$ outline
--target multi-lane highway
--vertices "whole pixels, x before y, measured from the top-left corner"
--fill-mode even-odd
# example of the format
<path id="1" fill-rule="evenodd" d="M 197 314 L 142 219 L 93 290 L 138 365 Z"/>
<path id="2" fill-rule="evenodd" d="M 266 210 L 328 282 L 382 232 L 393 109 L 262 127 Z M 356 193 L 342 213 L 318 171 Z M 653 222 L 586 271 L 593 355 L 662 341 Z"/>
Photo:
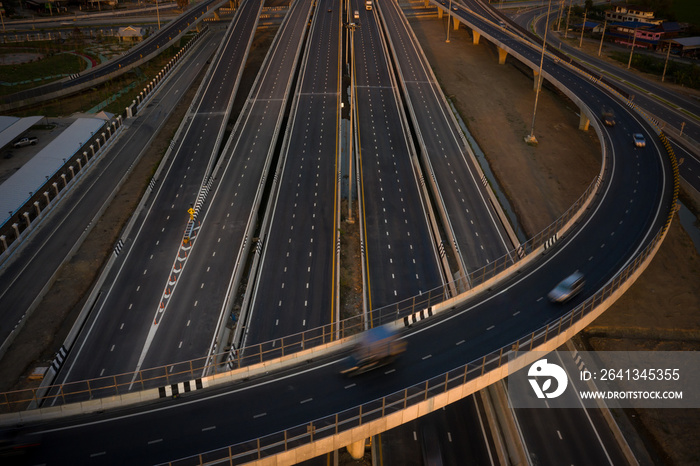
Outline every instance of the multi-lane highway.
<path id="1" fill-rule="evenodd" d="M 72 349 L 57 381 L 78 380 L 133 371 L 144 362 L 154 336 L 154 331 L 167 324 L 163 317 L 167 312 L 175 313 L 176 302 L 168 302 L 169 306 L 162 305 L 165 292 L 171 279 L 171 272 L 181 248 L 186 230 L 188 217 L 187 211 L 197 199 L 203 186 L 207 185 L 210 169 L 218 152 L 230 110 L 261 10 L 262 1 L 250 0 L 239 9 L 220 47 L 217 58 L 203 84 L 198 97 L 187 116 L 173 150 L 152 187 L 153 192 L 147 202 L 136 215 L 135 226 L 123 240 L 124 246 L 117 261 L 110 271 L 81 336 Z M 183 307 L 190 303 L 178 303 Z"/>
<path id="2" fill-rule="evenodd" d="M 370 311 L 433 289 L 441 285 L 444 280 L 436 247 L 435 237 L 429 223 L 426 200 L 420 190 L 417 160 L 389 60 L 382 32 L 374 10 L 367 11 L 360 1 L 351 2 L 351 9 L 359 11 L 359 26 L 354 33 L 355 93 L 360 189 L 361 224 L 364 249 L 364 266 L 366 270 L 366 303 Z"/>
<path id="3" fill-rule="evenodd" d="M 341 11 L 332 0 L 317 1 L 308 40 L 278 168 L 273 194 L 260 238 L 263 250 L 259 272 L 255 278 L 244 345 L 264 342 L 336 321 L 337 268 L 336 241 L 338 233 L 340 131 L 341 37 Z"/>
<path id="4" fill-rule="evenodd" d="M 443 225 L 451 240 L 455 245 L 462 278 L 469 271 L 482 267 L 501 257 L 516 246 L 506 230 L 509 226 L 504 225 L 496 210 L 497 206 L 489 195 L 479 168 L 444 97 L 435 77 L 405 17 L 396 2 L 382 2 L 378 7 L 386 23 L 389 41 L 397 64 L 399 77 L 417 136 L 426 172 L 426 181 L 434 188 L 438 212 L 443 212 Z"/>
<path id="5" fill-rule="evenodd" d="M 46 291 L 56 271 L 91 227 L 105 204 L 111 200 L 125 176 L 148 148 L 154 135 L 166 121 L 173 107 L 179 103 L 186 90 L 210 57 L 216 50 L 222 37 L 221 33 L 210 33 L 201 47 L 195 49 L 192 58 L 186 59 L 187 65 L 179 69 L 167 83 L 167 90 L 159 93 L 150 105 L 147 114 L 125 123 L 124 136 L 119 138 L 107 156 L 97 158 L 96 163 L 78 187 L 68 190 L 59 204 L 53 208 L 52 215 L 44 219 L 24 241 L 23 246 L 9 256 L 4 258 L 0 267 L 0 308 L 2 312 L 0 323 L 0 342 L 4 348 L 14 336 L 13 328 L 27 313 L 31 312 Z"/>
<path id="6" fill-rule="evenodd" d="M 27 435 L 41 435 L 42 449 L 30 452 L 32 461 L 51 463 L 53 457 L 69 462 L 159 462 L 255 439 L 294 426 L 308 427 L 311 422 L 416 384 L 480 357 L 558 318 L 607 283 L 628 261 L 630 257 L 648 244 L 667 220 L 673 188 L 669 162 L 659 141 L 643 120 L 616 103 L 595 84 L 547 58 L 546 74 L 586 101 L 615 106 L 620 117 L 616 129 L 602 134 L 607 146 L 606 168 L 596 201 L 579 223 L 577 229 L 561 238 L 540 261 L 533 262 L 514 276 L 451 312 L 419 326 L 407 334 L 408 353 L 389 370 L 371 373 L 350 382 L 338 374 L 342 362 L 336 357 L 322 358 L 302 368 L 199 393 L 185 399 L 111 413 L 87 416 L 67 422 L 57 421 L 28 429 Z M 357 111 L 368 110 L 367 117 L 358 117 L 367 257 L 373 307 L 399 299 L 418 287 L 416 280 L 440 280 L 437 257 L 417 184 L 406 129 L 401 122 L 396 90 L 385 70 L 374 61 L 384 49 L 379 29 L 371 29 L 371 21 L 362 22 L 354 37 L 363 45 L 355 47 L 357 64 Z M 582 294 L 564 306 L 554 306 L 544 297 L 553 285 L 576 268 L 587 275 L 587 284 Z M 505 36 L 511 51 L 532 62 L 537 61 L 537 51 Z M 460 9 L 458 15 L 493 36 L 503 32 Z M 634 149 L 629 132 L 647 132 L 647 148 Z M 136 276 L 149 277 L 147 262 L 128 268 Z M 397 284 L 375 278 L 383 286 L 375 291 L 372 278 L 381 275 L 395 279 Z M 163 253 L 161 259 L 170 268 L 175 252 Z M 65 440 L 78 438 L 83 443 L 79 449 Z M 158 305 L 144 308 L 149 320 Z M 133 253 L 142 261 L 148 261 L 146 253 Z M 420 255 L 413 264 L 413 244 Z M 390 265 L 396 263 L 404 267 L 394 272 Z M 432 268 L 412 278 L 421 267 Z M 372 236 L 385 230 L 386 239 Z M 123 296 L 138 296 L 139 288 Z M 404 208 L 401 199 L 411 199 Z M 379 201 L 390 200 L 387 208 Z"/>

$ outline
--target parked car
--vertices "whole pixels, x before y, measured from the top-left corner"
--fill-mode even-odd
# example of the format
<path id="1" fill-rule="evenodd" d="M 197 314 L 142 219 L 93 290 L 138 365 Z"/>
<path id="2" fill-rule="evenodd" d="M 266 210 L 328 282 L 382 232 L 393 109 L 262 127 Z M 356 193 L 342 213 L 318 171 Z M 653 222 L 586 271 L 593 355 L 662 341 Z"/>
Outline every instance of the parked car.
<path id="1" fill-rule="evenodd" d="M 635 147 L 645 147 L 646 143 L 644 136 L 640 133 L 635 133 L 634 135 L 633 133 L 633 138 Z"/>
<path id="2" fill-rule="evenodd" d="M 34 137 L 24 137 L 14 142 L 13 147 L 18 148 L 30 145 L 34 145 L 38 142 L 38 138 Z"/>
<path id="3" fill-rule="evenodd" d="M 572 298 L 582 290 L 585 283 L 583 274 L 578 271 L 576 271 L 564 279 L 551 290 L 548 296 L 551 302 L 562 303 L 567 301 Z"/>

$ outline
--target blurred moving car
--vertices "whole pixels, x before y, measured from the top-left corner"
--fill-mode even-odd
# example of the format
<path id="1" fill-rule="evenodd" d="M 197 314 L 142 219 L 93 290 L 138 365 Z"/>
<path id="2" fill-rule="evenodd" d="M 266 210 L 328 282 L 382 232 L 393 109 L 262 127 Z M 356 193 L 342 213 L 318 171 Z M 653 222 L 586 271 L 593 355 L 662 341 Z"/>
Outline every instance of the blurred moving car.
<path id="1" fill-rule="evenodd" d="M 634 133 L 633 136 L 634 143 L 635 147 L 645 147 L 646 143 L 644 136 L 640 133 Z"/>
<path id="2" fill-rule="evenodd" d="M 562 303 L 567 301 L 572 298 L 581 291 L 585 283 L 583 274 L 577 271 L 567 277 L 558 284 L 556 286 L 548 295 L 551 302 Z"/>
<path id="3" fill-rule="evenodd" d="M 406 342 L 399 339 L 397 332 L 387 325 L 382 326 L 373 328 L 363 333 L 359 342 L 356 346 L 352 354 L 348 359 L 347 368 L 341 371 L 342 374 L 352 376 L 383 366 L 390 363 L 406 350 Z"/>

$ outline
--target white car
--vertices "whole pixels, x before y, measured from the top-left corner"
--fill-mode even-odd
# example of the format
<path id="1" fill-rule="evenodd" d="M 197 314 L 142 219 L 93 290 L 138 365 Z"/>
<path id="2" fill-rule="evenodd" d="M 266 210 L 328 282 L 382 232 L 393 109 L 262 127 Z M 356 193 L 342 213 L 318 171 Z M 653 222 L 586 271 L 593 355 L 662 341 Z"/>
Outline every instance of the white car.
<path id="1" fill-rule="evenodd" d="M 14 142 L 13 147 L 18 148 L 30 145 L 36 145 L 38 141 L 38 138 L 34 137 L 24 137 Z"/>
<path id="2" fill-rule="evenodd" d="M 640 133 L 634 133 L 633 136 L 634 143 L 635 147 L 645 147 L 646 143 L 644 136 Z"/>
<path id="3" fill-rule="evenodd" d="M 548 296 L 551 302 L 562 303 L 567 301 L 572 298 L 582 290 L 585 282 L 583 274 L 578 271 L 576 271 L 564 279 L 551 290 Z"/>

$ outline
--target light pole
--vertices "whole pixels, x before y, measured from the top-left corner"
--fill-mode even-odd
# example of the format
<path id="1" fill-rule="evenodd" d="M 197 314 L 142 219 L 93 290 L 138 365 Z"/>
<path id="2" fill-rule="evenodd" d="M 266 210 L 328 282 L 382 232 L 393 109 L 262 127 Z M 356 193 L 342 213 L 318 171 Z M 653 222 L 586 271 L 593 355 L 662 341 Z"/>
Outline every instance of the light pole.
<path id="1" fill-rule="evenodd" d="M 635 46 L 636 40 L 636 27 L 633 27 L 633 40 L 630 55 L 627 67 L 627 69 L 630 69 L 633 55 L 633 51 Z"/>
<path id="2" fill-rule="evenodd" d="M 450 22 L 452 7 L 451 8 L 452 0 L 450 0 L 448 10 L 448 15 L 447 34 L 446 43 L 448 43 L 450 42 L 449 38 L 450 32 Z"/>
<path id="3" fill-rule="evenodd" d="M 666 71 L 669 57 L 671 48 L 671 41 L 669 41 L 664 68 L 662 75 L 662 82 L 664 82 L 665 78 Z"/>
<path id="4" fill-rule="evenodd" d="M 534 129 L 536 117 L 536 111 L 538 100 L 539 95 L 541 87 L 542 79 L 543 62 L 545 53 L 546 41 L 548 29 L 549 18 L 551 6 L 551 0 L 549 0 L 547 13 L 546 18 L 546 23 L 545 32 L 543 40 L 541 58 L 539 68 L 539 72 L 537 78 L 538 80 L 536 88 L 536 96 L 534 106 L 531 130 L 530 134 L 525 138 L 526 143 L 530 144 L 535 145 L 537 144 L 537 140 L 534 134 Z"/>
<path id="5" fill-rule="evenodd" d="M 587 9 L 584 13 L 584 17 L 582 26 L 582 30 L 581 32 L 579 48 L 582 48 L 582 42 L 585 30 L 586 25 L 587 13 Z"/>
<path id="6" fill-rule="evenodd" d="M 602 47 L 607 23 L 607 17 L 604 22 L 604 26 L 603 29 L 600 43 L 599 47 L 598 56 L 600 56 L 602 51 Z"/>

